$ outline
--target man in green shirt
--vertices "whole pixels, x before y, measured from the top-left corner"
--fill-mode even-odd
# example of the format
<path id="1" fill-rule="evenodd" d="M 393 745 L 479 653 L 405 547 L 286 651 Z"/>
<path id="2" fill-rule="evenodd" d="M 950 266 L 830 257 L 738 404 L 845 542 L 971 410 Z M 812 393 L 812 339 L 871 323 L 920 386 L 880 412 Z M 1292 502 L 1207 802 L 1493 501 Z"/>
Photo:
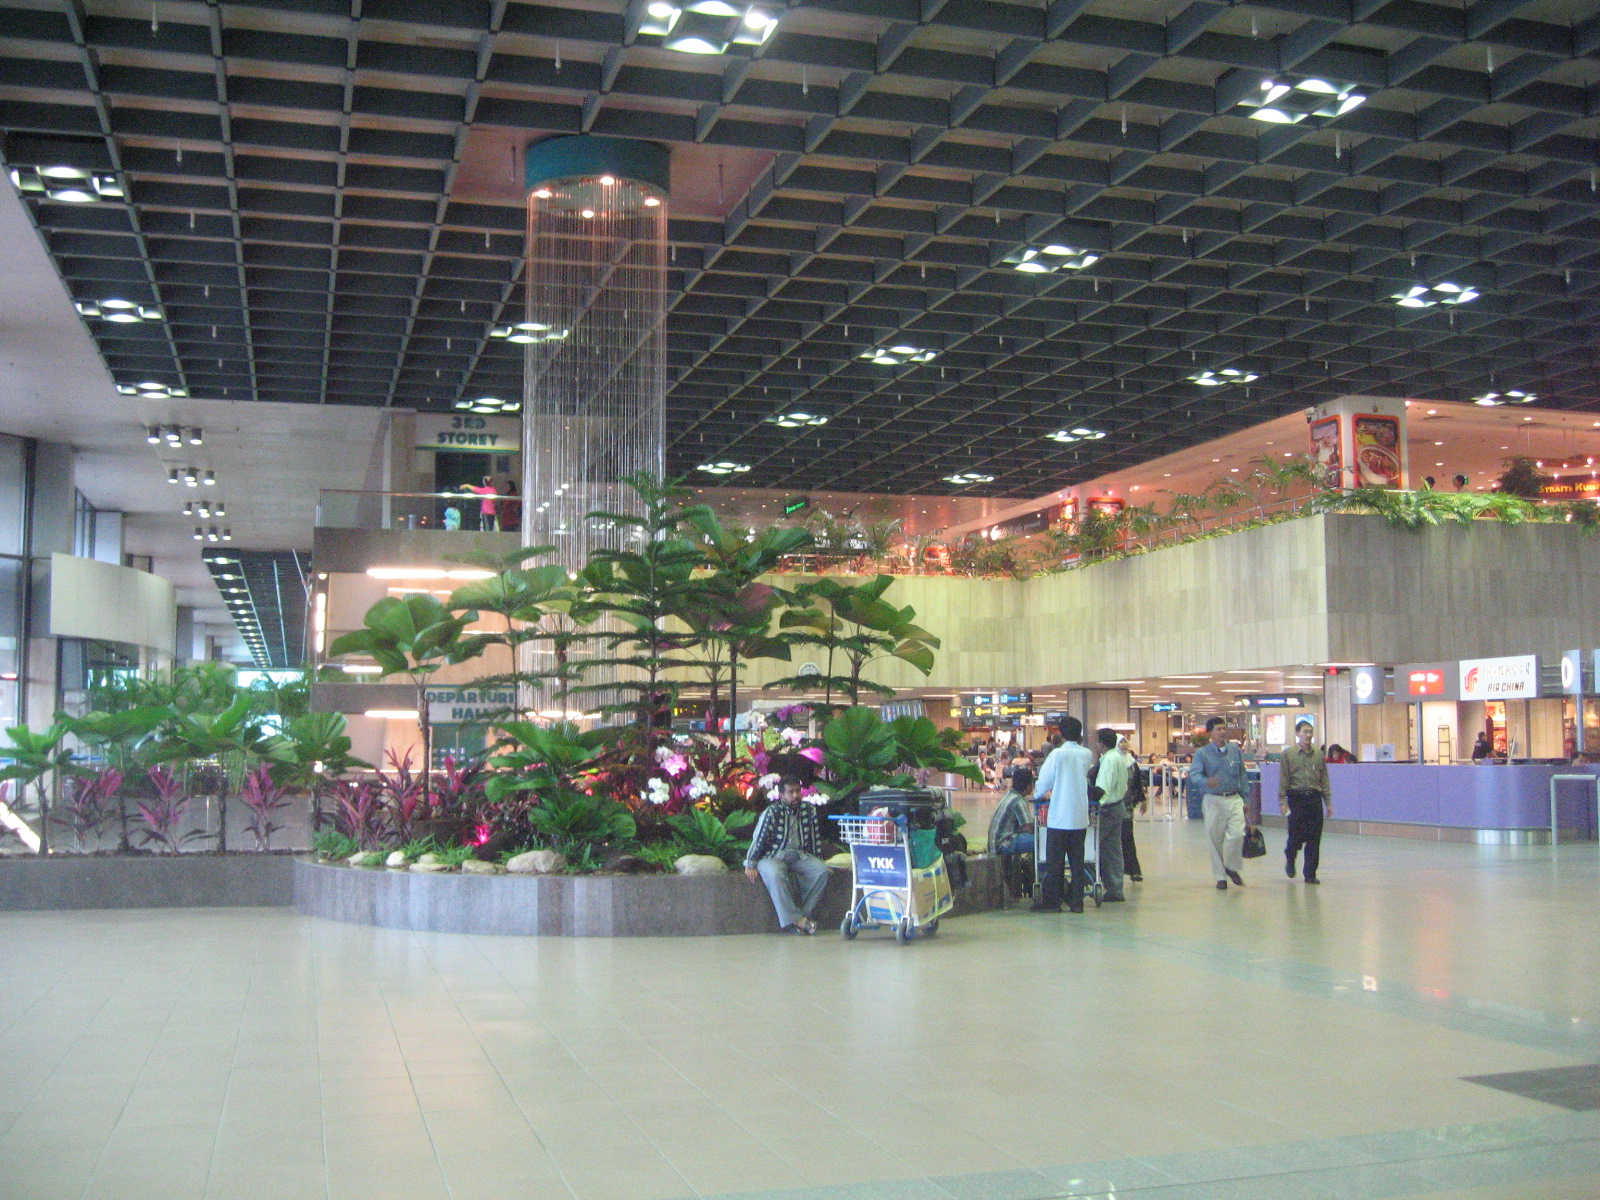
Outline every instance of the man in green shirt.
<path id="1" fill-rule="evenodd" d="M 1286 849 L 1286 874 L 1293 880 L 1299 849 L 1304 848 L 1304 879 L 1307 884 L 1317 884 L 1324 815 L 1332 816 L 1331 788 L 1324 753 L 1312 744 L 1313 726 L 1304 720 L 1296 725 L 1296 744 L 1283 753 L 1280 765 L 1279 790 L 1280 810 L 1288 814 L 1288 839 Z"/>
<path id="2" fill-rule="evenodd" d="M 1132 757 L 1121 748 L 1119 735 L 1111 728 L 1101 728 L 1096 733 L 1101 752 L 1095 775 L 1095 785 L 1102 794 L 1099 801 L 1096 841 L 1097 868 L 1103 889 L 1102 901 L 1106 903 L 1124 902 L 1124 873 L 1121 826 L 1129 815 L 1125 803 Z"/>

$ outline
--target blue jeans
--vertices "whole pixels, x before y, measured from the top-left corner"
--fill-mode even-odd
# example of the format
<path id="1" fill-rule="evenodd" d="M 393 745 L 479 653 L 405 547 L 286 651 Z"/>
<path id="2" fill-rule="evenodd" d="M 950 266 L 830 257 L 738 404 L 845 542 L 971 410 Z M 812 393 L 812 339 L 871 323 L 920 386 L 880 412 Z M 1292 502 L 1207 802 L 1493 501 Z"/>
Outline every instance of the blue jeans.
<path id="1" fill-rule="evenodd" d="M 829 878 L 829 869 L 820 859 L 797 849 L 779 851 L 757 862 L 756 868 L 769 893 L 781 925 L 788 927 L 809 916 L 820 898 Z"/>

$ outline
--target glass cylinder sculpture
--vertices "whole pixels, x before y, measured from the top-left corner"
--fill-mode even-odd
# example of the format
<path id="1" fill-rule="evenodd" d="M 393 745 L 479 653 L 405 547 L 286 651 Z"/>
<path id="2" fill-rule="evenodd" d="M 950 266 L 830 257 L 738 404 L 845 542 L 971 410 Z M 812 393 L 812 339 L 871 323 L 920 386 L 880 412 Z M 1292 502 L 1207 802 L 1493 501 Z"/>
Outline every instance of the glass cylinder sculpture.
<path id="1" fill-rule="evenodd" d="M 668 151 L 664 146 L 637 141 L 582 136 L 552 138 L 527 148 L 528 207 L 526 312 L 523 321 L 511 324 L 505 335 L 525 346 L 523 461 L 523 544 L 557 546 L 555 558 L 575 574 L 600 547 L 620 548 L 624 530 L 587 518 L 590 511 L 639 512 L 635 496 L 623 481 L 638 472 L 660 477 L 664 471 L 665 314 Z"/>

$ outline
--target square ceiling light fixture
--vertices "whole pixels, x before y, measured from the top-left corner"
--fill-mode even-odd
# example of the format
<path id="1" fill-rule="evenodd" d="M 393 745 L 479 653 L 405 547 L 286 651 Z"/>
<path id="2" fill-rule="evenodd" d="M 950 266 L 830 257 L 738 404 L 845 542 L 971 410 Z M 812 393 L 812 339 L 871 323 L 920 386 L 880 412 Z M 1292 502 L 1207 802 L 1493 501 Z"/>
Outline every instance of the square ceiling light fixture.
<path id="1" fill-rule="evenodd" d="M 75 307 L 79 314 L 87 318 L 96 318 L 115 323 L 129 324 L 160 320 L 162 316 L 160 309 L 119 298 L 114 298 L 101 301 L 76 301 Z"/>
<path id="2" fill-rule="evenodd" d="M 528 344 L 567 340 L 570 334 L 568 329 L 555 329 L 539 322 L 524 322 L 509 326 L 492 328 L 489 337 L 505 339 L 513 343 Z"/>
<path id="3" fill-rule="evenodd" d="M 1098 261 L 1101 256 L 1096 253 L 1060 244 L 1050 244 L 1040 247 L 1025 247 L 1006 256 L 1003 261 L 1022 273 L 1037 274 L 1052 273 L 1058 270 L 1083 270 Z"/>
<path id="4" fill-rule="evenodd" d="M 1402 307 L 1413 308 L 1429 308 L 1438 305 L 1452 306 L 1468 303 L 1477 299 L 1482 294 L 1470 286 L 1459 285 L 1449 281 L 1444 281 L 1434 285 L 1417 284 L 1404 291 L 1392 294 L 1390 298 Z"/>
<path id="5" fill-rule="evenodd" d="M 1535 393 L 1519 390 L 1511 390 L 1504 393 L 1490 392 L 1474 397 L 1472 401 L 1475 405 L 1488 407 L 1509 404 L 1526 404 L 1534 402 L 1539 396 Z"/>
<path id="6" fill-rule="evenodd" d="M 1065 444 L 1084 441 L 1100 440 L 1106 436 L 1105 432 L 1085 427 L 1076 427 L 1069 429 L 1058 430 L 1047 435 L 1049 439 Z"/>
<path id="7" fill-rule="evenodd" d="M 68 203 L 91 203 L 103 200 L 125 200 L 125 190 L 114 174 L 87 170 L 67 165 L 51 165 L 42 167 L 24 166 L 11 167 L 9 174 L 19 192 L 36 196 L 42 195 L 49 200 Z"/>
<path id="8" fill-rule="evenodd" d="M 640 33 L 662 37 L 662 48 L 683 53 L 707 55 L 725 54 L 731 45 L 763 46 L 771 39 L 778 25 L 778 18 L 759 5 L 729 3 L 724 0 L 692 0 L 688 3 L 677 3 L 672 0 L 648 0 L 639 28 Z"/>
<path id="9" fill-rule="evenodd" d="M 991 475 L 978 472 L 958 472 L 944 477 L 944 481 L 959 486 L 964 486 L 989 483 L 993 482 L 995 477 Z"/>
<path id="10" fill-rule="evenodd" d="M 913 363 L 924 363 L 930 361 L 938 355 L 936 351 L 926 349 L 902 343 L 892 346 L 873 349 L 859 355 L 860 359 L 870 361 L 878 365 L 897 366 Z"/>
<path id="11" fill-rule="evenodd" d="M 514 415 L 521 410 L 521 402 L 516 400 L 506 400 L 492 396 L 484 396 L 476 399 L 464 399 L 455 401 L 452 406 L 457 410 L 486 415 Z"/>
<path id="12" fill-rule="evenodd" d="M 1219 370 L 1204 370 L 1188 376 L 1189 381 L 1203 387 L 1213 387 L 1248 384 L 1258 379 L 1260 374 L 1241 368 L 1223 368 Z"/>
<path id="13" fill-rule="evenodd" d="M 186 389 L 165 384 L 155 381 L 148 381 L 135 384 L 118 384 L 115 389 L 120 395 L 137 396 L 147 399 L 158 400 L 187 397 L 188 393 Z"/>
<path id="14" fill-rule="evenodd" d="M 1244 98 L 1240 103 L 1251 108 L 1250 119 L 1279 124 L 1298 124 L 1312 118 L 1319 123 L 1330 121 L 1346 114 L 1365 102 L 1366 97 L 1351 84 L 1311 78 L 1290 83 L 1268 78 L 1261 81 L 1259 91 Z"/>
<path id="15" fill-rule="evenodd" d="M 746 473 L 751 470 L 750 465 L 724 460 L 697 465 L 696 470 L 713 475 L 722 476 Z"/>
<path id="16" fill-rule="evenodd" d="M 822 426 L 828 423 L 829 418 L 825 415 L 799 410 L 790 410 L 767 417 L 765 421 L 780 428 L 790 429 Z"/>

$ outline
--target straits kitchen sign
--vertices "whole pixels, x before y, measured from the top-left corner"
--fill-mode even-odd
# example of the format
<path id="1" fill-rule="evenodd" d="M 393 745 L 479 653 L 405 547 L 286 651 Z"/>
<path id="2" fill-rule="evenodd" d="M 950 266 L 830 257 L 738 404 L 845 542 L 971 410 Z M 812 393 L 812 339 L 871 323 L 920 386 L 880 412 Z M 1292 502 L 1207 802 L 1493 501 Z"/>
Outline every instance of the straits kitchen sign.
<path id="1" fill-rule="evenodd" d="M 1460 686 L 1459 695 L 1462 701 L 1521 699 L 1537 698 L 1539 667 L 1537 655 L 1524 655 L 1460 661 L 1458 665 Z"/>

